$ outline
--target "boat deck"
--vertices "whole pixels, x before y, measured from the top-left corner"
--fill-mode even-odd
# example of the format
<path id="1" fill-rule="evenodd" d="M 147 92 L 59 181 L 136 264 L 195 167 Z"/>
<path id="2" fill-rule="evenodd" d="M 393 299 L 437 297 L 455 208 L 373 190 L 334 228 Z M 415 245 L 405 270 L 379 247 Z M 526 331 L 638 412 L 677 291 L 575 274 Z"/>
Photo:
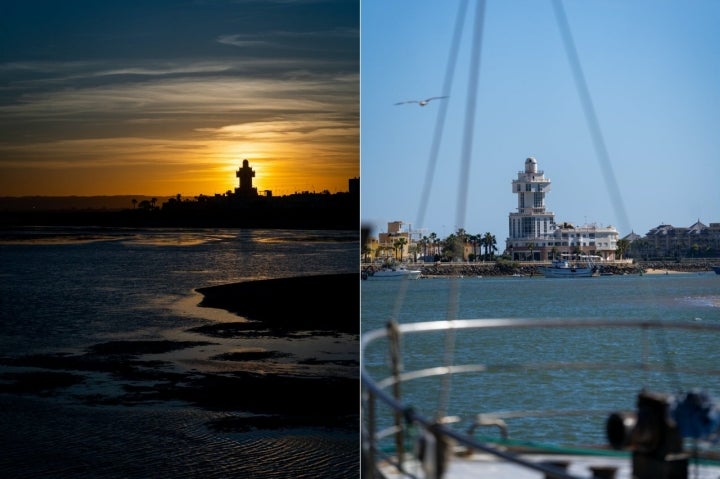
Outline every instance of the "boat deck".
<path id="1" fill-rule="evenodd" d="M 508 439 L 504 433 L 504 418 L 529 416 L 543 414 L 549 417 L 560 414 L 566 416 L 593 411 L 550 410 L 490 412 L 478 416 L 476 425 L 499 426 L 500 438 L 476 437 L 475 428 L 465 429 L 453 427 L 459 417 L 437 412 L 428 415 L 402 401 L 394 386 L 416 379 L 430 377 L 443 378 L 459 374 L 486 374 L 495 370 L 492 364 L 449 364 L 439 367 L 412 368 L 414 362 L 400 362 L 400 340 L 408 335 L 459 332 L 465 337 L 470 333 L 498 329 L 525 329 L 610 328 L 616 332 L 619 328 L 640 329 L 644 333 L 654 330 L 674 330 L 680 340 L 688 333 L 720 332 L 720 324 L 699 322 L 586 319 L 570 320 L 482 319 L 407 323 L 389 323 L 386 329 L 366 332 L 362 337 L 363 351 L 373 341 L 385 338 L 390 352 L 389 376 L 372 379 L 367 369 L 362 368 L 363 386 L 363 460 L 366 479 L 464 479 L 468 478 L 519 479 L 529 478 L 580 479 L 584 478 L 633 479 L 637 476 L 643 479 L 669 478 L 700 479 L 720 479 L 720 453 L 717 440 L 720 435 L 720 423 L 707 407 L 713 401 L 701 393 L 689 393 L 681 402 L 671 395 L 642 389 L 637 395 L 636 410 L 608 417 L 608 423 L 613 416 L 623 420 L 607 431 L 607 444 L 585 445 L 573 443 L 569 445 L 542 444 Z M 549 363 L 544 366 L 557 366 L 562 370 L 583 369 L 591 365 L 590 371 L 599 372 L 606 367 L 619 368 L 618 364 L 574 363 L 569 360 L 557 364 Z M 668 373 L 664 365 L 650 362 L 648 348 L 639 344 L 644 357 L 629 367 Z M 714 369 L 688 370 L 709 377 L 719 374 Z M 403 450 L 401 468 L 393 456 Z M 379 427 L 378 416 L 385 418 Z M 439 347 L 431 350 L 444 351 Z"/>
<path id="2" fill-rule="evenodd" d="M 565 476 L 557 477 L 633 479 L 631 460 L 630 456 L 612 456 L 577 454 L 537 454 L 533 453 L 520 456 L 527 461 L 547 465 L 560 464 L 560 471 L 564 470 Z M 542 479 L 553 476 L 515 464 L 485 453 L 477 453 L 470 456 L 455 456 L 449 461 L 447 470 L 442 477 L 446 479 L 474 479 L 481 478 L 504 479 Z M 405 473 L 398 472 L 396 468 L 389 464 L 379 467 L 385 479 L 397 479 L 433 477 L 433 474 L 427 474 L 418 460 L 409 460 L 404 463 Z M 704 465 L 698 468 L 691 458 L 688 468 L 688 477 L 695 479 L 717 479 L 720 475 L 720 465 Z"/>

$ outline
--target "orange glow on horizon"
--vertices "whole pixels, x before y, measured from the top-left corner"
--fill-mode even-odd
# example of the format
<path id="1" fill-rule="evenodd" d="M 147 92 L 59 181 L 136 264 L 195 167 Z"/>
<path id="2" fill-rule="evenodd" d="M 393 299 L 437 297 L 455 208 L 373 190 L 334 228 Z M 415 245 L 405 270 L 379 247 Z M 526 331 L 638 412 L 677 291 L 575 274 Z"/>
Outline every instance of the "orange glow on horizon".
<path id="1" fill-rule="evenodd" d="M 222 194 L 239 186 L 235 173 L 246 158 L 256 173 L 252 186 L 281 195 L 302 191 L 347 191 L 349 179 L 359 177 L 359 76 L 357 46 L 352 39 L 357 33 L 357 25 L 346 29 L 328 29 L 327 34 L 344 45 L 331 53 L 308 48 L 306 57 L 293 47 L 276 58 L 252 53 L 254 46 L 229 42 L 209 42 L 203 29 L 203 45 L 219 54 L 205 61 L 182 55 L 159 61 L 140 55 L 137 59 L 122 58 L 63 61 L 51 55 L 45 61 L 30 61 L 9 65 L 3 73 L 16 84 L 1 107 L 4 128 L 0 135 L 0 196 L 89 196 L 104 195 L 190 196 Z M 67 59 L 76 54 L 74 41 L 67 44 Z M 238 48 L 238 56 L 228 55 L 231 48 Z M 264 32 L 260 44 L 268 39 Z M 31 59 L 40 53 L 32 51 Z"/>
<path id="2" fill-rule="evenodd" d="M 356 140 L 327 144 L 267 142 L 248 143 L 212 138 L 203 142 L 181 140 L 158 142 L 139 139 L 123 139 L 62 142 L 40 145 L 20 155 L 5 169 L 0 181 L 0 191 L 6 196 L 82 196 L 135 194 L 165 196 L 180 194 L 187 197 L 221 194 L 234 190 L 239 184 L 236 172 L 246 158 L 254 172 L 253 185 L 261 196 L 266 189 L 279 196 L 305 191 L 321 192 L 327 190 L 332 193 L 347 191 L 349 179 L 359 177 L 359 149 Z M 36 167 L 26 167 L 28 157 L 41 160 Z"/>

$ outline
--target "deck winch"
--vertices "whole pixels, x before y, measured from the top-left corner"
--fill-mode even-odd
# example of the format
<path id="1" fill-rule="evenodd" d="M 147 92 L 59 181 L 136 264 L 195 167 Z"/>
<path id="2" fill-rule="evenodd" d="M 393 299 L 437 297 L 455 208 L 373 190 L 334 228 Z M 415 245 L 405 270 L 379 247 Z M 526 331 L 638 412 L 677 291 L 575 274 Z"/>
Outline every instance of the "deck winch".
<path id="1" fill-rule="evenodd" d="M 691 391 L 678 398 L 672 395 L 642 390 L 637 396 L 637 412 L 616 412 L 610 415 L 606 424 L 607 439 L 614 449 L 629 449 L 632 453 L 632 461 L 633 477 L 639 479 L 686 479 L 688 475 L 688 460 L 690 456 L 683 448 L 683 438 L 712 441 L 716 440 L 720 423 L 720 412 L 707 394 L 699 391 Z"/>

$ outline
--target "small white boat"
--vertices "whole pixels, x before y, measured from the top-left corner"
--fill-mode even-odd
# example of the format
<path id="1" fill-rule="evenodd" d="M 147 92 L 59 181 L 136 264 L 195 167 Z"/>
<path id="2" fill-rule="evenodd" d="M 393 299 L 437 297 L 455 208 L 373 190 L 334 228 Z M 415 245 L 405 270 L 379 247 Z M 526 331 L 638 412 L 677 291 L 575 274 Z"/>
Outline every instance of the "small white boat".
<path id="1" fill-rule="evenodd" d="M 560 278 L 583 277 L 592 277 L 598 269 L 593 265 L 589 264 L 582 266 L 571 264 L 567 259 L 560 259 L 558 260 L 553 260 L 551 266 L 539 268 L 547 278 Z"/>
<path id="2" fill-rule="evenodd" d="M 389 279 L 393 280 L 402 279 L 419 279 L 421 275 L 421 271 L 419 270 L 408 269 L 403 266 L 386 265 L 376 269 L 374 266 L 369 266 L 364 269 L 361 275 L 362 280 L 373 279 Z"/>

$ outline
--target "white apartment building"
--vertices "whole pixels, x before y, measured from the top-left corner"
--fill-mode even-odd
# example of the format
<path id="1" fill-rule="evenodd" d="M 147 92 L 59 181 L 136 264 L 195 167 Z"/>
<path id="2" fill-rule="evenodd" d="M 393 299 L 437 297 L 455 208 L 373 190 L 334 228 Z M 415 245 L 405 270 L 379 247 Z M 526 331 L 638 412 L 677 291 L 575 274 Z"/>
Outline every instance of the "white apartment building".
<path id="1" fill-rule="evenodd" d="M 530 157 L 525 160 L 525 170 L 518 172 L 517 179 L 512 181 L 512 190 L 517 196 L 517 211 L 509 214 L 509 236 L 506 241 L 506 250 L 514 260 L 536 260 L 545 261 L 566 254 L 577 254 L 592 255 L 603 261 L 614 260 L 618 237 L 618 232 L 613 226 L 601 227 L 594 224 L 577 226 L 567 223 L 556 224 L 553 212 L 546 211 L 545 196 L 550 190 L 551 181 L 544 176 L 544 172 L 537 169 L 537 159 Z"/>

